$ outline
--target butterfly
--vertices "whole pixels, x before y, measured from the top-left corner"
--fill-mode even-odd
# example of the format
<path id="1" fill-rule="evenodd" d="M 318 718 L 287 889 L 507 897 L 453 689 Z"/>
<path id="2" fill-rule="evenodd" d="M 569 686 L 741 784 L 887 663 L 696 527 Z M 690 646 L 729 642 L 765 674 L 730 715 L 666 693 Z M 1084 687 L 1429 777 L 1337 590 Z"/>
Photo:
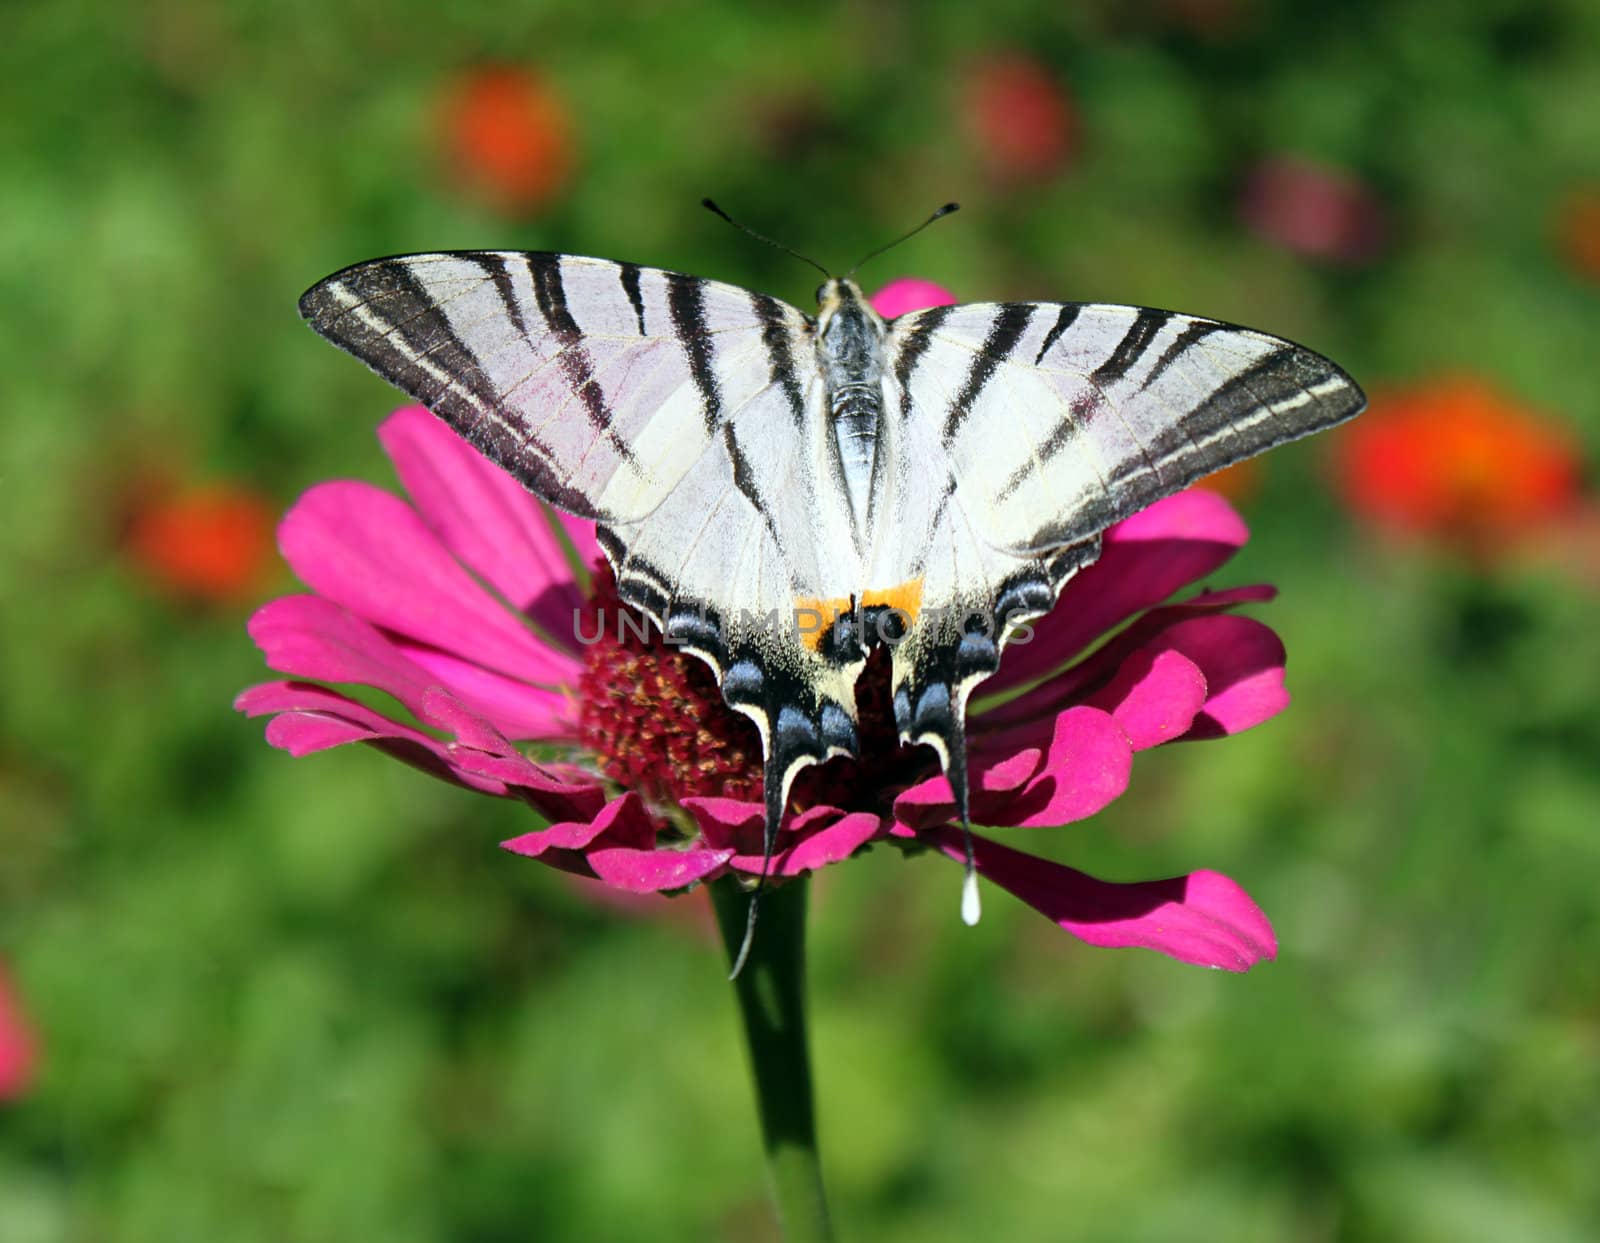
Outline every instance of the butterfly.
<path id="1" fill-rule="evenodd" d="M 765 853 L 770 860 L 793 780 L 803 767 L 859 750 L 854 686 L 873 648 L 889 646 L 894 719 L 902 742 L 933 747 L 967 826 L 966 705 L 1021 625 L 1050 611 L 1067 579 L 1096 558 L 1104 529 L 1221 467 L 1355 416 L 1366 404 L 1360 388 L 1329 359 L 1275 336 L 1205 318 L 1130 305 L 1009 301 L 933 307 L 885 321 L 851 278 L 828 278 L 818 290 L 814 317 L 763 293 L 676 272 L 568 254 L 504 251 L 413 254 L 355 264 L 315 284 L 299 302 L 311 327 L 427 407 L 545 502 L 595 523 L 621 598 L 716 673 L 726 703 L 755 722 L 764 751 Z M 970 849 L 962 915 L 978 918 Z"/>

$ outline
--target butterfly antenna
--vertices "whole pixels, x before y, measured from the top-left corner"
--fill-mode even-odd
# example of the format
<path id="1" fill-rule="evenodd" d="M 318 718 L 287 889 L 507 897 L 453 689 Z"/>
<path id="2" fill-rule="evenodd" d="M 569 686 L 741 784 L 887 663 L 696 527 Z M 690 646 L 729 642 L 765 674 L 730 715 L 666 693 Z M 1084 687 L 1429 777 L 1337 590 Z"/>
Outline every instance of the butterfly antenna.
<path id="1" fill-rule="evenodd" d="M 764 780 L 765 813 L 762 869 L 755 887 L 751 892 L 745 934 L 729 976 L 730 981 L 736 979 L 742 970 L 751 949 L 758 916 L 759 901 L 766 885 L 786 798 L 785 784 L 775 765 L 769 762 Z"/>
<path id="2" fill-rule="evenodd" d="M 826 268 L 789 247 L 746 226 L 735 220 L 710 198 L 706 197 L 701 200 L 703 206 L 726 222 L 742 232 L 815 268 L 828 278 L 832 280 L 832 275 Z"/>
<path id="3" fill-rule="evenodd" d="M 936 221 L 959 210 L 959 203 L 949 202 L 940 207 L 921 223 L 900 237 L 870 252 L 853 266 L 845 275 L 846 280 L 852 276 L 859 268 L 872 259 L 908 240 Z"/>

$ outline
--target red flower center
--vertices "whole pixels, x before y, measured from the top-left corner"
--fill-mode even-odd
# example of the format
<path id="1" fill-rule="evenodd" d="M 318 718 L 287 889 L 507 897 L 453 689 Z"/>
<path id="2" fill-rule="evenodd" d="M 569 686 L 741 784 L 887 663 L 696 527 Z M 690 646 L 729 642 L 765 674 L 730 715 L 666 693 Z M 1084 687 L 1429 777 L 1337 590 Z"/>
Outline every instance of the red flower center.
<path id="1" fill-rule="evenodd" d="M 759 733 L 751 720 L 727 707 L 712 671 L 698 658 L 664 642 L 658 630 L 619 600 L 610 570 L 602 565 L 595 571 L 592 594 L 579 632 L 585 641 L 585 666 L 580 679 L 579 734 L 606 776 L 659 802 L 717 796 L 753 802 L 762 801 L 762 751 Z M 837 807 L 885 810 L 894 793 L 928 775 L 932 750 L 901 746 L 892 715 L 889 651 L 875 649 L 855 687 L 861 754 L 856 760 L 838 758 L 803 771 L 794 783 L 789 803 L 796 808 L 826 803 Z"/>

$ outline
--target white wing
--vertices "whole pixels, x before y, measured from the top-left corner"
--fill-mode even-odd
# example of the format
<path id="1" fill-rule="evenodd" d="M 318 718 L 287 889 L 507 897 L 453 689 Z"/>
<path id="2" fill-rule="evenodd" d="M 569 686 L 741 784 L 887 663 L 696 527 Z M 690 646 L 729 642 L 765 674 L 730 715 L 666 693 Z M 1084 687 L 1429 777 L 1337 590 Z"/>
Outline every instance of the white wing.
<path id="1" fill-rule="evenodd" d="M 538 495 L 567 511 L 596 520 L 623 599 L 653 618 L 667 636 L 712 664 L 730 704 L 756 721 L 765 747 L 769 847 L 794 774 L 808 762 L 857 749 L 853 687 L 862 662 L 828 657 L 829 605 L 852 599 L 862 576 L 845 497 L 829 461 L 829 431 L 808 316 L 763 294 L 675 273 L 583 257 L 521 252 L 466 252 L 399 257 L 356 265 L 322 281 L 303 296 L 300 310 L 314 328 L 434 411 Z"/>
<path id="2" fill-rule="evenodd" d="M 919 581 L 924 610 L 894 653 L 893 682 L 897 723 L 903 737 L 939 748 L 963 816 L 966 811 L 965 708 L 973 688 L 997 669 L 1008 624 L 1047 613 L 1070 575 L 1097 556 L 1103 529 L 1220 467 L 1351 417 L 1366 404 L 1360 389 L 1329 360 L 1278 338 L 1209 320 L 1144 308 L 1089 304 L 1014 303 L 938 307 L 893 320 L 886 345 L 890 418 L 905 446 L 898 455 L 897 536 L 873 547 L 874 582 Z"/>
<path id="3" fill-rule="evenodd" d="M 1092 304 L 1011 303 L 936 308 L 901 317 L 891 325 L 889 347 L 903 410 L 934 420 L 968 511 L 994 546 L 1028 553 L 1078 542 L 1223 466 L 1350 418 L 1364 408 L 1365 398 L 1353 381 L 1328 359 L 1280 338 L 1211 320 L 1145 308 Z"/>
<path id="4" fill-rule="evenodd" d="M 780 301 L 732 286 L 650 268 L 582 257 L 520 252 L 464 252 L 409 256 L 358 264 L 321 281 L 301 298 L 300 311 L 315 329 L 439 415 L 538 495 L 569 512 L 609 522 L 637 521 L 657 508 L 701 457 L 723 423 L 759 395 L 778 389 L 778 403 L 798 413 L 803 404 L 794 345 L 810 329 L 807 317 Z"/>

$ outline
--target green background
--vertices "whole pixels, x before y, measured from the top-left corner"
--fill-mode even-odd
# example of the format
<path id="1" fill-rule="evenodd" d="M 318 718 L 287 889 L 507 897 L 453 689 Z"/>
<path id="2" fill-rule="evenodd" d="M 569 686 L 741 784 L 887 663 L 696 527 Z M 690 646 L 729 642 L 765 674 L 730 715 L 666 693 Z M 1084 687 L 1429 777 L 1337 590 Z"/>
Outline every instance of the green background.
<path id="1" fill-rule="evenodd" d="M 371 433 L 394 395 L 299 324 L 301 289 L 348 261 L 410 250 L 515 245 L 626 258 L 746 283 L 806 305 L 816 277 L 700 211 L 700 195 L 837 267 L 954 197 L 966 208 L 868 271 L 933 278 L 964 296 L 1099 299 L 1186 308 L 1304 339 L 1374 385 L 1470 369 L 1600 441 L 1600 295 L 1551 248 L 1551 217 L 1567 188 L 1600 172 L 1600 7 L 1577 0 L 1238 5 L 1209 33 L 1151 4 L 210 3 L 7 5 L 0 75 L 0 944 L 44 1047 L 35 1090 L 0 1110 L 0 1242 L 678 1240 L 775 1238 L 734 1014 L 701 894 L 628 916 L 495 843 L 533 826 L 525 811 L 442 785 L 360 748 L 292 761 L 228 706 L 264 669 L 242 630 L 248 607 L 194 608 L 155 589 L 119 552 L 117 489 L 138 472 L 168 467 L 261 488 L 282 504 L 327 476 L 391 479 Z M 1284 595 L 1258 611 L 1288 642 L 1293 708 L 1242 738 L 1140 755 L 1129 794 L 1088 824 L 1018 836 L 1027 846 L 1114 880 L 1218 868 L 1244 883 L 1276 923 L 1282 956 L 1243 978 L 1082 945 L 998 894 L 975 932 L 959 926 L 955 870 L 878 851 L 831 870 L 815 885 L 813 1001 L 824 1160 L 843 1238 L 1575 1241 L 1600 1237 L 1600 660 L 1593 593 L 1546 569 L 1475 569 L 1444 551 L 1395 547 L 1362 532 L 1326 487 L 1328 443 L 1275 452 L 1247 513 L 1256 538 L 1217 582 L 1275 581 Z M 473 205 L 441 171 L 432 112 L 453 72 L 489 57 L 537 66 L 573 110 L 579 165 L 566 190 L 538 216 L 513 221 Z M 1319 158 L 1363 175 L 1388 205 L 1390 246 L 1362 268 L 1315 263 L 1273 247 L 1239 223 L 1235 189 L 1252 160 L 1281 151 Z M 996 184 L 973 149 L 961 88 L 975 56 L 1009 48 L 1037 57 L 1075 101 L 1081 143 L 1061 176 L 1020 187 Z"/>

